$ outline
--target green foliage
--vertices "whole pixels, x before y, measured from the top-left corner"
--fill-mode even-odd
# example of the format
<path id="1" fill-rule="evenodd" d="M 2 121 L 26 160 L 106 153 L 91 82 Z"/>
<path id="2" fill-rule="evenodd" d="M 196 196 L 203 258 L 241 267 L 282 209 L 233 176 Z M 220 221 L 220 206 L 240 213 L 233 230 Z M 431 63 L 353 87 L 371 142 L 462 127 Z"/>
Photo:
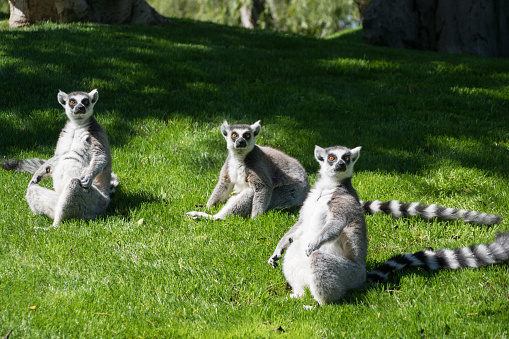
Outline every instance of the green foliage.
<path id="1" fill-rule="evenodd" d="M 509 126 L 509 60 L 450 55 L 376 47 L 363 44 L 360 29 L 321 39 L 174 19 L 176 24 L 164 27 L 43 24 L 17 30 L 8 29 L 5 21 L 0 24 L 0 156 L 9 158 L 50 157 L 66 117 L 56 99 L 58 90 L 100 90 L 95 116 L 108 132 L 120 185 L 107 214 L 93 221 L 68 220 L 55 230 L 44 232 L 34 228 L 50 226 L 50 219 L 32 214 L 24 198 L 30 175 L 0 170 L 0 336 L 13 329 L 12 337 L 295 337 L 507 337 L 509 331 L 508 264 L 471 270 L 430 273 L 418 269 L 398 273 L 386 284 L 354 291 L 336 305 L 318 307 L 309 295 L 302 300 L 291 300 L 281 271 L 266 264 L 281 235 L 298 219 L 298 209 L 271 211 L 252 221 L 234 217 L 224 221 L 192 220 L 184 214 L 205 203 L 215 184 L 227 151 L 218 127 L 225 118 L 231 123 L 250 123 L 263 120 L 259 144 L 273 146 L 299 159 L 315 182 L 317 165 L 313 157 L 314 145 L 363 146 L 354 181 L 362 199 L 419 201 L 504 215 L 503 224 L 489 228 L 457 222 L 425 222 L 416 218 L 394 220 L 386 216 L 368 216 L 369 237 L 368 270 L 397 253 L 432 247 L 436 249 L 492 241 L 498 231 L 507 230 Z"/>
<path id="2" fill-rule="evenodd" d="M 208 21 L 222 24 L 233 25 L 240 25 L 240 17 L 239 10 L 242 5 L 241 1 L 202 0 L 172 0 L 168 1 L 152 0 L 146 1 L 163 15 L 174 18 L 186 18 L 203 21 Z"/>
<path id="3" fill-rule="evenodd" d="M 265 5 L 266 9 L 258 21 L 261 28 L 273 29 L 318 37 L 329 35 L 345 28 L 359 25 L 359 11 L 353 0 L 326 0 L 322 1 L 316 0 L 273 0 L 274 7 L 269 6 L 269 0 Z M 240 8 L 245 4 L 250 5 L 252 1 L 242 0 L 229 0 L 225 1 L 211 0 L 148 0 L 150 4 L 163 15 L 170 17 L 192 19 L 236 26 L 241 25 Z M 264 16 L 269 14 L 277 17 L 277 22 L 266 23 Z"/>
<path id="4" fill-rule="evenodd" d="M 316 0 L 311 1 L 307 0 L 287 0 L 277 2 L 277 14 L 281 21 L 281 29 L 286 31 L 318 37 L 323 37 L 339 31 L 347 26 L 357 25 L 359 22 L 359 17 L 358 10 L 353 1 L 349 0 L 324 1 Z"/>
<path id="5" fill-rule="evenodd" d="M 9 8 L 9 4 L 8 0 L 0 0 L 0 13 L 8 14 L 10 10 Z"/>

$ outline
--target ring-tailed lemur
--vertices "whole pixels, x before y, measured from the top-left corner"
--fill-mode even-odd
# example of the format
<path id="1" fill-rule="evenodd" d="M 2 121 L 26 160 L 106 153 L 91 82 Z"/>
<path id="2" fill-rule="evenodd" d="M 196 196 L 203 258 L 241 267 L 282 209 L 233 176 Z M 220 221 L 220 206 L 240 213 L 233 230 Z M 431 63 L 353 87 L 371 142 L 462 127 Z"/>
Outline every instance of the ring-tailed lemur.
<path id="1" fill-rule="evenodd" d="M 278 209 L 302 204 L 309 190 L 309 185 L 306 173 L 301 164 L 295 159 L 278 150 L 269 147 L 254 145 L 261 128 L 260 121 L 250 125 L 229 125 L 225 120 L 221 127 L 221 131 L 227 143 L 228 155 L 220 173 L 219 180 L 206 206 L 210 207 L 220 202 L 228 200 L 224 207 L 215 215 L 194 211 L 186 213 L 194 218 L 204 217 L 211 219 L 223 219 L 229 215 L 240 215 L 244 217 L 250 216 L 254 218 L 260 214 L 272 209 Z M 231 192 L 234 188 L 237 193 L 228 199 Z"/>
<path id="2" fill-rule="evenodd" d="M 365 214 L 385 213 L 396 218 L 414 216 L 419 216 L 427 220 L 435 218 L 442 220 L 458 220 L 470 223 L 488 225 L 498 224 L 502 216 L 477 212 L 468 210 L 451 208 L 439 206 L 435 204 L 427 205 L 416 202 L 406 203 L 394 200 L 383 202 L 376 200 L 374 201 L 361 201 L 362 206 Z"/>
<path id="3" fill-rule="evenodd" d="M 349 290 L 363 286 L 366 276 L 367 234 L 365 219 L 357 193 L 351 182 L 354 164 L 359 159 L 361 147 L 350 149 L 340 146 L 331 147 L 326 149 L 315 146 L 315 157 L 320 165 L 319 176 L 301 208 L 298 222 L 282 237 L 268 263 L 275 267 L 286 249 L 283 265 L 284 276 L 293 289 L 292 297 L 303 297 L 305 287 L 309 287 L 314 299 L 321 304 L 337 301 Z"/>
<path id="4" fill-rule="evenodd" d="M 441 249 L 436 251 L 424 250 L 416 252 L 412 254 L 404 254 L 396 255 L 367 274 L 367 280 L 377 283 L 388 279 L 389 275 L 393 272 L 408 267 L 420 267 L 432 271 L 444 269 L 479 268 L 488 265 L 501 263 L 509 260 L 509 232 L 499 234 L 493 242 L 485 244 L 473 245 L 467 247 L 451 249 Z"/>
<path id="5" fill-rule="evenodd" d="M 366 273 L 367 235 L 365 219 L 360 201 L 351 183 L 354 165 L 360 155 L 360 146 L 351 150 L 338 146 L 325 149 L 315 146 L 315 156 L 320 165 L 319 177 L 302 206 L 298 222 L 282 237 L 268 262 L 276 269 L 278 261 L 286 250 L 283 265 L 283 274 L 293 290 L 292 297 L 303 296 L 305 287 L 309 287 L 314 299 L 321 304 L 337 301 L 351 289 L 363 286 L 366 279 L 377 282 L 386 279 L 391 272 L 410 266 L 422 267 L 429 270 L 477 267 L 509 261 L 509 233 L 500 234 L 492 243 L 450 250 L 422 251 L 413 254 L 397 255 L 371 272 Z"/>
<path id="6" fill-rule="evenodd" d="M 73 92 L 69 94 L 59 91 L 57 98 L 59 103 L 64 107 L 68 120 L 59 137 L 56 147 L 54 156 L 48 160 L 37 159 L 17 160 L 5 160 L 2 164 L 3 169 L 34 173 L 27 189 L 26 198 L 34 214 L 43 214 L 53 219 L 53 227 L 57 226 L 62 219 L 75 218 L 81 218 L 92 219 L 105 212 L 111 199 L 111 195 L 118 184 L 117 176 L 111 172 L 111 154 L 108 139 L 105 132 L 93 116 L 93 108 L 98 99 L 98 91 L 95 89 L 89 93 L 83 92 Z M 54 191 L 38 185 L 39 181 L 52 176 Z"/>

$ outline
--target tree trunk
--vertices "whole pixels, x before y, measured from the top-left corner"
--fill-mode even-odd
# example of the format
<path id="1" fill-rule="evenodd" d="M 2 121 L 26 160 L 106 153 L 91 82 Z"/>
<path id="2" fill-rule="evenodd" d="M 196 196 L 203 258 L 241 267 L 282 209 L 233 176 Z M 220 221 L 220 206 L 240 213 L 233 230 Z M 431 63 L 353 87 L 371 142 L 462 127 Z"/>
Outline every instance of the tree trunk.
<path id="1" fill-rule="evenodd" d="M 252 29 L 260 26 L 259 19 L 262 14 L 264 14 L 264 18 L 265 28 L 277 28 L 278 24 L 278 21 L 276 13 L 276 8 L 274 0 L 253 0 L 246 1 L 240 9 L 241 22 L 243 27 Z M 268 7 L 267 9 L 266 4 Z"/>
<path id="2" fill-rule="evenodd" d="M 108 24 L 149 24 L 149 25 L 166 23 L 170 21 L 158 13 L 144 0 L 9 0 L 10 8 L 10 13 L 9 26 L 12 28 L 30 25 L 38 22 L 50 20 L 55 22 L 66 23 L 79 21 L 80 22 L 92 22 Z"/>
<path id="3" fill-rule="evenodd" d="M 370 2 L 370 0 L 354 0 L 354 2 L 356 5 L 362 18 L 364 14 L 364 12 L 368 6 Z"/>
<path id="4" fill-rule="evenodd" d="M 363 26 L 363 40 L 367 43 L 392 47 L 431 50 L 448 53 L 500 57 L 509 57 L 509 0 L 415 0 L 372 0 L 364 13 Z"/>

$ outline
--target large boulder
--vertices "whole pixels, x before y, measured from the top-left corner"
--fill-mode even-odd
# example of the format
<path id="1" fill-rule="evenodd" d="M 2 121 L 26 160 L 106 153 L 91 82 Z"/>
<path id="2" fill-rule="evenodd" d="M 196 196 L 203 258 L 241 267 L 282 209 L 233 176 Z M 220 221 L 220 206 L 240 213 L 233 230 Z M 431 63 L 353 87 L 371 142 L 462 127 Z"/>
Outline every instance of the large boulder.
<path id="1" fill-rule="evenodd" d="M 77 22 L 92 22 L 110 24 L 146 24 L 151 25 L 168 23 L 170 21 L 158 13 L 144 0 L 9 0 L 10 8 L 10 13 L 9 26 L 12 28 L 26 26 L 39 22 L 49 20 L 62 23 Z"/>
<path id="2" fill-rule="evenodd" d="M 372 0 L 364 13 L 363 26 L 363 38 L 366 43 L 391 47 L 430 50 L 449 53 L 501 57 L 509 57 L 509 0 L 393 0 Z"/>

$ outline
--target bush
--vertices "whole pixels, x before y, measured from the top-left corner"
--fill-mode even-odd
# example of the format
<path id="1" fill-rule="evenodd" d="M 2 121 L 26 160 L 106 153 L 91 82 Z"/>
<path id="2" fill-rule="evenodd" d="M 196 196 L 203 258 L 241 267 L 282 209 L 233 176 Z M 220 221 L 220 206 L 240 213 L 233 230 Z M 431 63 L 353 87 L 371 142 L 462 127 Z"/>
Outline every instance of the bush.
<path id="1" fill-rule="evenodd" d="M 269 6 L 268 0 L 265 9 L 258 21 L 261 28 L 272 29 L 318 37 L 323 37 L 344 29 L 357 26 L 360 22 L 359 10 L 353 0 L 272 0 L 273 6 Z M 151 5 L 162 14 L 169 17 L 184 18 L 202 21 L 207 21 L 234 26 L 241 26 L 240 9 L 244 4 L 250 5 L 251 1 L 241 0 L 229 0 L 223 1 L 215 0 L 148 0 Z M 277 18 L 277 23 L 266 19 L 269 14 Z"/>

